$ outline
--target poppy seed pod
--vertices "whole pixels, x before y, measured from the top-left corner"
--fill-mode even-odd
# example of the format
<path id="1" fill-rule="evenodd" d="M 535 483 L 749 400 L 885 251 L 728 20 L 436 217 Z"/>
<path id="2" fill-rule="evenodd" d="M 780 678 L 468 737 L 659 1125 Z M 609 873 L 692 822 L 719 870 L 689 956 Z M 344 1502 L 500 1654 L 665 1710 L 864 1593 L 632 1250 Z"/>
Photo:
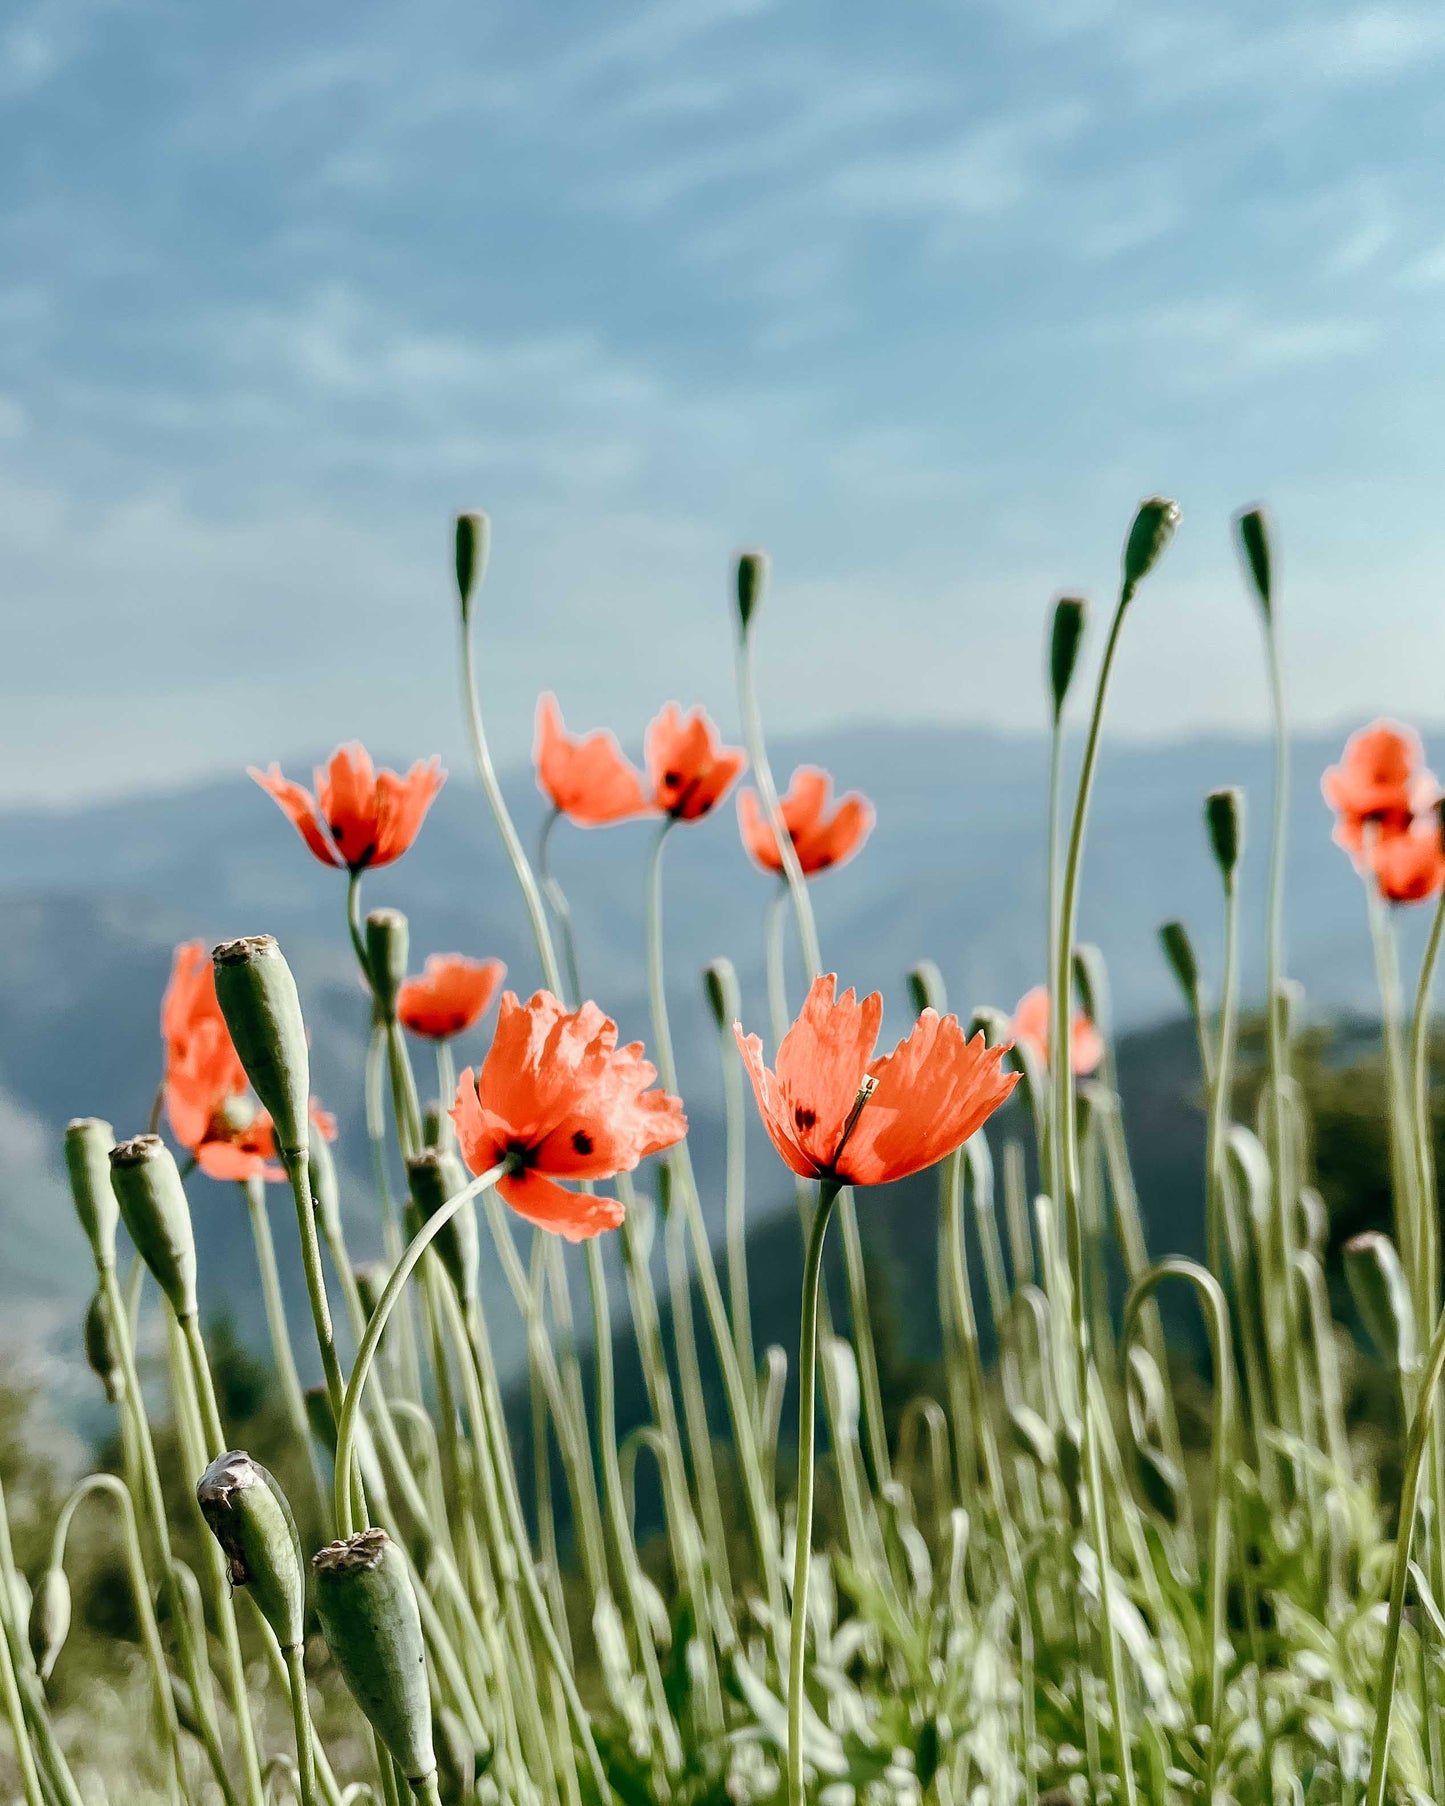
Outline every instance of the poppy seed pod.
<path id="1" fill-rule="evenodd" d="M 285 1161 L 309 1149 L 309 1049 L 294 977 L 275 937 L 260 934 L 220 944 L 212 953 L 217 996 L 230 1036 L 250 1083 L 273 1122 L 278 1150 Z"/>
<path id="2" fill-rule="evenodd" d="M 108 1403 L 115 1405 L 123 1397 L 125 1389 L 124 1373 L 115 1341 L 113 1324 L 104 1290 L 97 1290 L 88 1307 L 84 1318 L 83 1339 L 87 1362 L 102 1384 Z"/>
<path id="3" fill-rule="evenodd" d="M 941 1015 L 947 1013 L 946 988 L 940 968 L 931 960 L 925 959 L 910 968 L 907 977 L 910 1003 L 916 1017 L 926 1008 L 931 1008 Z"/>
<path id="4" fill-rule="evenodd" d="M 247 1586 L 259 1610 L 269 1623 L 283 1649 L 299 1649 L 304 1637 L 305 1580 L 299 1535 L 288 1502 L 270 1473 L 242 1450 L 230 1450 L 213 1460 L 196 1484 L 196 1496 L 202 1515 L 226 1556 L 232 1586 Z"/>
<path id="5" fill-rule="evenodd" d="M 115 1259 L 115 1236 L 119 1213 L 111 1182 L 109 1155 L 115 1139 L 110 1123 L 94 1118 L 77 1118 L 68 1123 L 64 1140 L 65 1162 L 75 1208 L 99 1267 L 113 1267 Z"/>
<path id="6" fill-rule="evenodd" d="M 1205 802 L 1205 817 L 1213 856 L 1227 884 L 1232 883 L 1242 848 L 1244 829 L 1245 805 L 1243 791 L 1233 786 L 1209 792 Z"/>
<path id="7" fill-rule="evenodd" d="M 173 1156 L 158 1136 L 144 1135 L 118 1143 L 109 1153 L 111 1176 L 120 1214 L 137 1250 L 180 1319 L 194 1316 L 197 1309 L 195 1247 L 189 1205 Z"/>
<path id="8" fill-rule="evenodd" d="M 1049 670 L 1055 724 L 1060 720 L 1076 666 L 1085 628 L 1087 605 L 1083 598 L 1062 597 L 1055 603 L 1050 637 Z"/>
<path id="9" fill-rule="evenodd" d="M 720 1031 L 725 1030 L 741 1013 L 740 989 L 735 969 L 731 961 L 723 956 L 711 962 L 704 970 L 704 988 L 716 1025 Z"/>
<path id="10" fill-rule="evenodd" d="M 1193 1009 L 1199 988 L 1199 972 L 1197 960 L 1188 931 L 1180 921 L 1168 921 L 1161 926 L 1157 934 L 1165 957 L 1185 997 L 1186 1003 Z"/>
<path id="11" fill-rule="evenodd" d="M 1412 1371 L 1419 1361 L 1416 1322 L 1408 1286 L 1394 1243 L 1385 1235 L 1369 1231 L 1348 1240 L 1343 1249 L 1343 1264 L 1352 1296 L 1369 1335 L 1383 1359 L 1404 1373 Z"/>
<path id="12" fill-rule="evenodd" d="M 409 947 L 409 925 L 404 913 L 393 908 L 378 908 L 367 915 L 365 923 L 365 945 L 368 971 L 378 1007 L 387 1022 L 395 1021 L 397 993 L 406 976 Z"/>
<path id="13" fill-rule="evenodd" d="M 1154 496 L 1140 503 L 1127 539 L 1122 561 L 1121 603 L 1126 604 L 1131 600 L 1139 584 L 1155 565 L 1169 544 L 1181 519 L 1181 511 L 1176 501 Z"/>
<path id="14" fill-rule="evenodd" d="M 433 1245 L 464 1307 L 476 1303 L 480 1252 L 475 1206 L 469 1199 L 437 1234 Z M 463 1190 L 468 1180 L 458 1159 L 448 1151 L 430 1148 L 406 1161 L 410 1194 L 421 1222 L 429 1221 L 451 1197 Z"/>
<path id="15" fill-rule="evenodd" d="M 28 1632 L 29 1644 L 41 1681 L 48 1681 L 68 1635 L 72 1613 L 71 1587 L 63 1567 L 56 1565 L 46 1569 L 32 1597 L 29 1614 Z"/>
<path id="16" fill-rule="evenodd" d="M 345 1540 L 326 1545 L 313 1559 L 317 1610 L 327 1645 L 351 1694 L 414 1788 L 434 1774 L 436 1763 L 433 1749 L 431 1707 L 419 1610 L 402 1554 L 381 1528 L 369 1528 Z"/>
<path id="17" fill-rule="evenodd" d="M 1268 513 L 1261 505 L 1237 513 L 1234 523 L 1240 552 L 1257 598 L 1267 621 L 1272 620 L 1272 561 Z"/>
<path id="18" fill-rule="evenodd" d="M 737 605 L 742 629 L 747 634 L 754 614 L 762 601 L 770 570 L 769 556 L 759 549 L 739 554 L 736 576 Z"/>
<path id="19" fill-rule="evenodd" d="M 486 512 L 468 511 L 459 513 L 455 520 L 455 572 L 463 622 L 468 621 L 472 596 L 484 580 L 489 557 L 490 537 L 490 520 Z"/>

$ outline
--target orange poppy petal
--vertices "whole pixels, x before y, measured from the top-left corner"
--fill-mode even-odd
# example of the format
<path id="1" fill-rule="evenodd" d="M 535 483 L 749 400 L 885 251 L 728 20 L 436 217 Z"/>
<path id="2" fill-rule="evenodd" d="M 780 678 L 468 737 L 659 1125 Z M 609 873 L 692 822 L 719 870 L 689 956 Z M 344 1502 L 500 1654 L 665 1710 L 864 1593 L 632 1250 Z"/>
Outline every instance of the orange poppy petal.
<path id="1" fill-rule="evenodd" d="M 332 866 L 341 866 L 345 864 L 330 841 L 322 824 L 315 798 L 305 787 L 283 776 L 279 764 L 273 763 L 265 773 L 254 767 L 248 767 L 248 775 L 270 794 L 300 833 L 308 848 L 319 861 Z"/>
<path id="2" fill-rule="evenodd" d="M 790 1132 L 801 1152 L 820 1170 L 829 1170 L 868 1067 L 882 1019 L 882 998 L 876 991 L 858 1002 L 852 989 L 835 999 L 836 975 L 816 976 L 803 1007 L 778 1048 L 775 1067 L 777 1085 L 791 1121 Z"/>
<path id="3" fill-rule="evenodd" d="M 625 1214 L 622 1205 L 615 1200 L 574 1192 L 531 1170 L 499 1180 L 497 1189 L 509 1207 L 536 1226 L 574 1242 L 581 1242 L 621 1225 Z"/>
<path id="4" fill-rule="evenodd" d="M 869 1069 L 878 1087 L 861 1113 L 842 1157 L 841 1170 L 855 1184 L 877 1184 L 904 1178 L 937 1162 L 968 1139 L 1011 1094 L 1021 1075 L 1001 1070 L 1008 1045 L 988 1048 L 981 1033 L 967 1041 L 954 1015 L 941 1017 L 925 1008 L 912 1031 L 891 1054 L 876 1060 Z"/>

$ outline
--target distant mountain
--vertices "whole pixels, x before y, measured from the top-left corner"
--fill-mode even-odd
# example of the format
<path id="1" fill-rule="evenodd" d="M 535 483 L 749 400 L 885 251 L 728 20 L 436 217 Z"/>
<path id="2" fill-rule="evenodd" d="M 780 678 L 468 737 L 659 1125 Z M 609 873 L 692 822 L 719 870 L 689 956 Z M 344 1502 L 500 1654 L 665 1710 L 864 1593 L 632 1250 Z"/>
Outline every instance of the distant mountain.
<path id="1" fill-rule="evenodd" d="M 344 928 L 344 882 L 312 859 L 270 800 L 240 774 L 234 779 L 68 811 L 0 813 L 0 1133 L 7 1153 L 0 1165 L 0 1297 L 12 1322 L 72 1345 L 68 1327 L 90 1287 L 84 1250 L 59 1178 L 57 1141 L 70 1115 L 101 1114 L 126 1133 L 145 1125 L 158 1078 L 157 1009 L 174 941 L 264 931 L 277 933 L 297 973 L 313 1038 L 315 1087 L 343 1119 L 342 1159 L 357 1253 L 374 1253 L 377 1233 L 358 1109 L 366 1018 Z M 857 726 L 773 749 L 779 778 L 807 758 L 875 799 L 879 826 L 862 856 L 814 887 L 824 954 L 848 983 L 884 990 L 892 1033 L 906 1028 L 905 968 L 926 955 L 942 967 L 953 1007 L 1008 1006 L 1043 974 L 1045 748 L 1041 739 L 958 729 Z M 1154 935 L 1160 921 L 1177 915 L 1190 924 L 1206 973 L 1218 965 L 1220 898 L 1200 819 L 1204 792 L 1227 782 L 1243 785 L 1251 807 L 1244 882 L 1246 991 L 1258 993 L 1271 755 L 1263 741 L 1220 737 L 1104 750 L 1090 829 L 1080 928 L 1108 958 L 1116 1023 L 1130 1032 L 1178 1013 Z M 704 962 L 725 952 L 739 965 L 748 1023 L 765 1029 L 761 920 L 771 886 L 744 858 L 729 804 L 716 819 L 677 830 L 667 848 L 666 903 L 670 996 L 698 1162 L 705 1176 L 715 1172 L 720 1141 L 716 1048 L 698 977 Z M 397 904 L 411 917 L 414 965 L 431 949 L 500 955 L 519 990 L 538 982 L 524 916 L 483 800 L 470 772 L 456 771 L 407 859 L 366 879 L 366 905 Z M 1338 753 L 1343 734 L 1299 741 L 1290 819 L 1289 965 L 1319 1009 L 1369 1008 L 1374 981 L 1358 883 L 1331 840 L 1317 775 Z M 586 986 L 631 1035 L 649 1038 L 641 945 L 646 823 L 587 833 L 562 825 L 555 838 L 555 869 L 573 900 Z M 1128 1039 L 1120 1055 L 1128 1120 L 1148 1151 L 1140 1185 L 1163 1246 L 1197 1245 L 1197 1141 L 1188 1056 L 1160 1061 L 1155 1041 Z M 233 1192 L 198 1179 L 193 1191 L 208 1301 L 233 1309 L 248 1332 L 257 1328 L 248 1228 Z M 793 1207 L 783 1174 L 755 1125 L 750 1127 L 756 1218 Z M 506 785 L 529 841 L 542 813 L 528 773 L 514 772 Z M 878 1199 L 863 1206 L 901 1260 L 917 1252 Z M 286 1195 L 272 1199 L 282 1250 L 294 1246 Z M 519 1353 L 509 1304 L 497 1305 L 505 1358 Z"/>

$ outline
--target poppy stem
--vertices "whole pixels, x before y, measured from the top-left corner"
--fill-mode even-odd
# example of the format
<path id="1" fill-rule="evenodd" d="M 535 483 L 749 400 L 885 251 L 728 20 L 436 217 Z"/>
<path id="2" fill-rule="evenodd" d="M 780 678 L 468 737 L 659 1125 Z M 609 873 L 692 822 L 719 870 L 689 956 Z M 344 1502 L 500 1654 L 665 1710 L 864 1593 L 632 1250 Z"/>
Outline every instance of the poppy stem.
<path id="1" fill-rule="evenodd" d="M 799 1367 L 799 1420 L 795 1536 L 788 1665 L 788 1708 L 787 1783 L 789 1806 L 805 1806 L 802 1749 L 808 1589 L 810 1574 L 815 1481 L 816 1390 L 819 1302 L 826 1231 L 841 1187 L 835 1179 L 820 1182 L 808 1240 L 803 1277 Z"/>
<path id="2" fill-rule="evenodd" d="M 550 863 L 550 840 L 562 812 L 554 806 L 544 817 L 538 840 L 536 868 L 543 894 L 557 923 L 570 991 L 565 1000 L 574 1009 L 584 1000 L 570 903 L 559 881 L 552 875 Z"/>
<path id="3" fill-rule="evenodd" d="M 1429 1035 L 1432 987 L 1445 935 L 1445 889 L 1442 890 L 1433 918 L 1420 970 L 1413 1010 L 1410 1041 L 1411 1107 L 1418 1184 L 1422 1206 L 1421 1218 L 1422 1246 L 1421 1252 L 1422 1292 L 1432 1302 L 1440 1291 L 1440 1245 L 1433 1141 L 1429 1093 L 1430 1075 Z"/>
<path id="4" fill-rule="evenodd" d="M 1236 1039 L 1239 902 L 1237 874 L 1233 870 L 1223 875 L 1225 916 L 1224 953 L 1220 996 L 1217 1053 L 1208 1090 L 1206 1185 L 1206 1226 L 1209 1270 L 1218 1278 L 1224 1277 L 1224 1235 L 1225 1141 L 1231 1114 L 1232 1063 Z M 1236 1284 L 1243 1282 L 1243 1275 L 1236 1275 Z"/>

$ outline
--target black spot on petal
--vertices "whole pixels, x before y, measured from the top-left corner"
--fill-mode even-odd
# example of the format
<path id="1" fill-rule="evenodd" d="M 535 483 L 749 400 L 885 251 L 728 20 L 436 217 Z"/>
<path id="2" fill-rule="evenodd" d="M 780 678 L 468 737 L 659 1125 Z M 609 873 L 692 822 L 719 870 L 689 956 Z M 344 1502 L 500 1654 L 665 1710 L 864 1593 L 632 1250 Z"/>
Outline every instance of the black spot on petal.
<path id="1" fill-rule="evenodd" d="M 573 1147 L 577 1154 L 584 1156 L 590 1154 L 593 1150 L 594 1144 L 592 1138 L 585 1131 L 579 1130 L 574 1132 L 571 1139 Z"/>

